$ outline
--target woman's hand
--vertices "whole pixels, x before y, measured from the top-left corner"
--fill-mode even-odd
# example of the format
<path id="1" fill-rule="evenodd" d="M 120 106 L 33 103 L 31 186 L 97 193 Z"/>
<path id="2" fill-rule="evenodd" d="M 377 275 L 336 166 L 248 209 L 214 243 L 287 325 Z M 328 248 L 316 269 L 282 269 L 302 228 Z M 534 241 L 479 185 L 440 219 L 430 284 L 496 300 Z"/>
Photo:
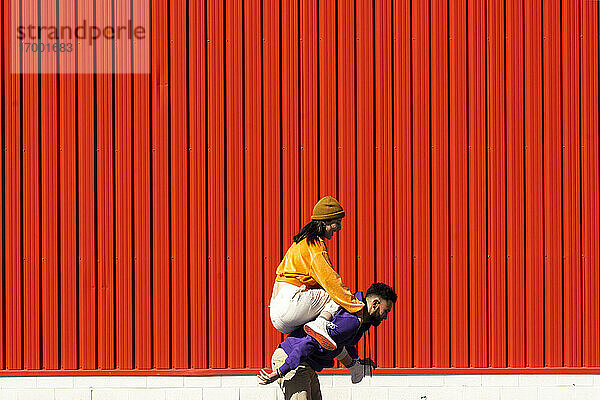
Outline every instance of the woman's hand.
<path id="1" fill-rule="evenodd" d="M 371 374 L 375 367 L 375 363 L 369 358 L 365 359 L 359 359 L 353 360 L 348 369 L 351 375 L 351 382 L 354 384 L 361 382 L 363 378 L 367 375 Z"/>
<path id="2" fill-rule="evenodd" d="M 273 382 L 279 378 L 280 377 L 280 373 L 278 369 L 273 370 L 270 374 L 265 371 L 267 370 L 261 369 L 258 375 L 256 376 L 262 381 L 258 383 L 262 385 L 267 385 Z"/>

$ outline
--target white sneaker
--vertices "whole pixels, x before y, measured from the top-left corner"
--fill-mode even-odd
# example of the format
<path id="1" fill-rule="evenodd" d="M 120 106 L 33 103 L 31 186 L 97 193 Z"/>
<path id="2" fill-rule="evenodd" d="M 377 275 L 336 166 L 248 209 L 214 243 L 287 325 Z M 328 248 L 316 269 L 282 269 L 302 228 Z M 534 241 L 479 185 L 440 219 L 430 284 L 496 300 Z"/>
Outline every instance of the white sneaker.
<path id="1" fill-rule="evenodd" d="M 338 327 L 331 322 L 323 318 L 319 317 L 314 320 L 309 322 L 304 325 L 304 331 L 309 335 L 315 339 L 324 349 L 332 351 L 336 349 L 337 345 L 328 333 L 328 329 L 334 329 Z"/>

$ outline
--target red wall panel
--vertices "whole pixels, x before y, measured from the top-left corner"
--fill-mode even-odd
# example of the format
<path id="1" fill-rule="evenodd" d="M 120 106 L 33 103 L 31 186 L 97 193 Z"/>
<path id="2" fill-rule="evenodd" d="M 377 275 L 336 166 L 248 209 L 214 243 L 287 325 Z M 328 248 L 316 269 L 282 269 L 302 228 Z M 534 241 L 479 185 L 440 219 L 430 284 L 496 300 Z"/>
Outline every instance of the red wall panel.
<path id="1" fill-rule="evenodd" d="M 524 11 L 521 2 L 515 1 L 506 1 L 505 6 L 511 13 L 506 20 L 505 79 L 506 79 L 505 100 L 509 98 L 513 100 L 506 103 L 506 141 L 505 145 L 506 165 L 506 301 L 507 341 L 506 345 L 508 350 L 506 365 L 510 367 L 525 364 L 525 267 L 524 263 L 525 251 L 525 224 L 524 179 L 525 169 L 524 156 L 525 152 L 524 143 L 524 81 L 523 77 L 524 63 L 523 42 L 524 38 L 523 25 Z"/>
<path id="2" fill-rule="evenodd" d="M 40 173 L 41 154 L 40 109 L 40 88 L 39 83 L 40 75 L 34 73 L 23 75 L 23 95 L 32 96 L 32 102 L 27 102 L 28 106 L 23 108 L 22 131 L 23 156 L 22 160 L 23 188 L 22 196 L 23 256 L 22 273 L 23 285 L 23 297 L 22 301 L 23 317 L 23 368 L 28 369 L 39 369 L 41 365 L 41 350 L 40 346 L 41 330 L 40 298 L 41 294 L 41 281 L 40 272 L 41 256 L 40 252 L 41 244 L 40 219 L 41 210 L 40 197 L 41 180 Z M 37 20 L 37 4 L 30 0 L 22 4 L 23 21 L 31 21 Z M 37 57 L 30 54 L 22 60 L 24 70 L 39 71 L 39 63 Z"/>
<path id="3" fill-rule="evenodd" d="M 449 225 L 450 215 L 448 211 L 449 199 L 449 131 L 448 127 L 449 117 L 448 109 L 449 95 L 448 22 L 448 3 L 443 1 L 432 1 L 431 6 L 431 41 L 430 45 L 431 53 L 431 158 L 431 226 L 437 228 L 431 229 L 431 295 L 432 367 L 450 367 L 450 300 L 449 261 L 450 229 Z"/>
<path id="4" fill-rule="evenodd" d="M 394 41 L 392 50 L 393 78 L 393 140 L 394 150 L 392 167 L 393 171 L 393 186 L 394 254 L 394 286 L 398 295 L 398 299 L 394 316 L 395 327 L 395 365 L 401 367 L 413 367 L 413 325 L 412 312 L 413 308 L 412 297 L 412 239 L 413 235 L 412 204 L 412 190 L 413 186 L 411 165 L 412 161 L 411 140 L 412 123 L 411 114 L 411 97 L 412 89 L 411 82 L 412 64 L 405 60 L 411 60 L 412 53 L 411 46 L 410 1 L 393 1 L 392 24 Z"/>
<path id="5" fill-rule="evenodd" d="M 579 88 L 580 72 L 579 3 L 574 1 L 561 3 L 561 86 L 562 108 L 561 112 L 562 146 L 562 161 L 563 235 L 563 280 L 564 356 L 563 361 L 564 365 L 571 367 L 581 366 L 581 223 L 581 162 L 580 109 L 580 97 Z"/>
<path id="6" fill-rule="evenodd" d="M 207 2 L 207 89 L 208 93 L 207 104 L 207 159 L 208 203 L 207 223 L 208 229 L 207 241 L 208 247 L 208 272 L 207 276 L 208 296 L 208 320 L 213 323 L 208 324 L 208 352 L 210 365 L 219 368 L 227 367 L 227 347 L 226 314 L 221 304 L 226 296 L 225 214 L 225 145 L 224 141 L 225 115 L 224 54 L 225 50 L 224 37 L 224 16 L 223 3 L 217 2 Z M 260 78 L 255 77 L 249 81 L 255 85 Z"/>
<path id="7" fill-rule="evenodd" d="M 117 74 L 115 78 L 114 88 L 115 98 L 115 110 L 121 111 L 115 114 L 114 138 L 114 175 L 121 177 L 115 181 L 114 193 L 115 199 L 114 211 L 115 271 L 114 281 L 115 289 L 115 303 L 119 305 L 115 310 L 115 334 L 114 341 L 116 346 L 115 363 L 115 368 L 122 369 L 133 369 L 133 240 L 133 195 L 132 180 L 134 171 L 132 167 L 133 161 L 132 148 L 133 144 L 132 119 L 132 78 L 130 74 Z M 114 58 L 115 68 L 131 72 L 132 66 L 131 46 L 120 46 L 115 49 Z M 115 4 L 115 20 L 120 21 L 132 19 L 133 11 L 129 4 Z"/>
<path id="8" fill-rule="evenodd" d="M 507 298 L 506 283 L 506 177 L 508 173 L 506 169 L 505 86 L 505 57 L 504 0 L 495 0 L 488 3 L 486 9 L 486 103 L 486 113 L 487 149 L 486 153 L 487 219 L 487 286 L 488 296 L 487 301 L 488 323 L 488 366 L 497 368 L 506 366 L 506 304 Z"/>
<path id="9" fill-rule="evenodd" d="M 468 164 L 467 127 L 468 122 L 467 95 L 467 59 L 466 0 L 456 0 L 449 3 L 449 164 L 449 190 L 450 194 L 449 205 L 450 240 L 450 304 L 451 316 L 450 367 L 469 367 L 469 331 L 468 264 L 468 211 L 467 194 Z"/>
<path id="10" fill-rule="evenodd" d="M 4 292 L 13 294 L 6 297 L 3 305 L 4 321 L 12 321 L 8 324 L 3 324 L 3 353 L 5 362 L 3 366 L 8 369 L 22 369 L 22 341 L 23 335 L 22 306 L 22 272 L 23 259 L 22 236 L 22 215 L 23 211 L 22 194 L 22 176 L 23 138 L 20 126 L 22 121 L 21 90 L 22 83 L 18 74 L 11 73 L 8 57 L 3 58 L 4 83 L 2 90 L 2 108 L 4 117 L 2 123 L 4 153 L 3 162 L 4 169 L 3 184 L 11 190 L 4 190 L 3 207 L 3 222 L 5 239 L 3 243 L 3 286 Z M 3 31 L 4 49 L 9 45 L 11 21 L 19 16 L 19 9 L 12 4 L 4 6 Z"/>
<path id="11" fill-rule="evenodd" d="M 132 152 L 133 162 L 133 240 L 133 288 L 134 342 L 133 355 L 135 368 L 153 368 L 152 358 L 151 291 L 152 257 L 151 253 L 152 205 L 151 200 L 152 196 L 151 187 L 152 182 L 151 165 L 152 150 L 151 135 L 151 80 L 148 74 L 133 74 L 133 97 L 132 101 L 133 125 L 133 148 Z M 139 65 L 141 70 L 149 70 L 151 61 L 149 44 L 138 43 L 132 45 L 132 65 Z M 132 13 L 134 21 L 139 21 L 142 26 L 148 26 L 150 19 L 150 11 L 146 5 L 134 1 Z"/>
<path id="12" fill-rule="evenodd" d="M 58 306 L 60 311 L 60 368 L 73 369 L 78 368 L 78 336 L 77 293 L 78 289 L 77 274 L 78 267 L 77 224 L 78 211 L 77 204 L 77 182 L 78 178 L 77 165 L 78 159 L 76 113 L 76 78 L 73 74 L 59 75 L 58 108 L 60 113 L 58 116 L 60 136 L 59 141 L 59 158 L 58 163 L 60 188 L 59 193 L 60 202 L 58 212 L 60 216 L 60 231 L 58 232 L 60 245 L 60 279 L 59 283 L 60 293 L 60 302 Z M 59 18 L 67 24 L 72 24 L 76 19 L 75 9 L 64 7 L 59 5 Z M 59 54 L 59 68 L 75 70 L 75 62 L 67 53 Z M 131 245 L 131 240 L 126 240 L 123 245 Z M 74 44 L 72 39 L 69 43 Z"/>
<path id="13" fill-rule="evenodd" d="M 58 299 L 55 295 L 58 291 L 58 239 L 59 235 L 58 220 L 58 133 L 57 114 L 57 76 L 53 74 L 45 74 L 41 76 L 40 89 L 41 104 L 39 120 L 41 125 L 41 210 L 41 286 L 42 346 L 43 351 L 41 369 L 58 369 Z M 49 1 L 40 6 L 41 23 L 47 25 L 52 22 L 55 15 L 52 11 L 56 11 L 56 1 Z M 40 69 L 50 71 L 55 71 L 57 66 L 57 59 L 44 57 L 40 62 Z M 106 319 L 111 322 L 111 317 Z"/>
<path id="14" fill-rule="evenodd" d="M 170 152 L 170 186 L 171 198 L 170 211 L 171 235 L 170 239 L 171 247 L 170 251 L 171 277 L 171 328 L 172 368 L 189 368 L 188 345 L 189 319 L 188 298 L 189 292 L 188 233 L 189 191 L 188 187 L 189 153 L 189 132 L 187 124 L 187 109 L 188 87 L 187 64 L 180 61 L 187 60 L 186 49 L 187 30 L 186 15 L 186 5 L 181 2 L 171 2 L 170 5 L 168 25 L 170 29 L 169 38 L 169 76 Z"/>
<path id="15" fill-rule="evenodd" d="M 468 255 L 469 265 L 468 270 L 469 336 L 469 367 L 488 367 L 488 329 L 489 317 L 488 313 L 489 295 L 487 288 L 488 274 L 487 223 L 488 200 L 487 191 L 487 136 L 486 55 L 486 25 L 485 4 L 479 1 L 467 0 L 467 82 L 468 122 L 467 126 L 468 160 L 468 197 Z"/>
<path id="16" fill-rule="evenodd" d="M 171 150 L 169 146 L 170 128 L 169 108 L 171 105 L 169 97 L 170 88 L 168 59 L 169 39 L 168 21 L 169 13 L 166 1 L 152 0 L 151 5 L 151 81 L 150 96 L 151 118 L 151 142 L 152 150 L 150 160 L 152 178 L 151 193 L 151 293 L 153 345 L 152 352 L 153 364 L 158 368 L 166 369 L 172 367 L 171 328 L 171 316 L 170 299 L 172 295 L 171 288 L 171 242 L 170 238 L 172 227 L 169 208 L 172 200 L 172 193 L 169 179 L 171 174 L 170 164 Z M 219 171 L 222 171 L 222 137 L 223 115 L 222 104 L 219 100 L 223 95 L 222 74 L 215 65 L 222 65 L 222 43 L 218 42 L 213 55 L 214 67 L 212 71 L 214 78 L 212 109 L 214 125 L 212 125 L 214 142 L 208 142 L 213 148 L 214 159 Z M 213 223 L 210 227 L 216 227 L 214 231 L 216 236 L 212 250 L 214 255 L 214 268 L 219 269 L 225 263 L 220 250 L 225 246 L 220 234 L 222 226 Z M 224 280 L 220 276 L 212 281 L 217 286 L 222 286 Z M 215 32 L 222 26 L 222 19 L 214 25 Z M 218 176 L 218 172 L 212 176 Z"/>
<path id="17" fill-rule="evenodd" d="M 413 72 L 412 81 L 412 119 L 413 123 L 412 136 L 412 165 L 413 195 L 412 199 L 413 221 L 413 274 L 412 278 L 413 288 L 413 363 L 415 367 L 424 368 L 431 367 L 431 342 L 429 338 L 431 326 L 431 175 L 431 169 L 430 82 L 430 27 L 428 3 L 415 1 L 412 5 L 412 68 Z"/>
<path id="18" fill-rule="evenodd" d="M 206 85 L 206 9 L 197 2 L 192 2 L 188 10 L 189 85 L 188 108 L 190 137 L 189 186 L 189 199 L 190 203 L 188 227 L 190 242 L 189 246 L 190 294 L 190 315 L 198 316 L 189 320 L 190 327 L 189 356 L 191 363 L 190 368 L 206 368 L 208 364 L 207 352 L 208 336 L 207 324 L 204 322 L 207 316 L 206 286 L 207 278 L 207 247 L 206 243 L 207 231 L 206 227 L 207 215 L 207 187 L 206 164 L 207 157 L 206 138 L 207 124 Z"/>
<path id="19" fill-rule="evenodd" d="M 114 238 L 114 169 L 114 129 L 113 82 L 111 74 L 98 74 L 96 80 L 97 96 L 106 100 L 96 104 L 97 120 L 103 122 L 96 125 L 96 210 L 97 250 L 98 320 L 97 332 L 98 336 L 98 369 L 115 369 L 114 339 L 115 313 Z M 97 70 L 106 71 L 112 71 L 112 43 L 106 40 L 98 42 L 95 51 Z M 111 2 L 107 0 L 101 0 L 96 3 L 96 23 L 101 26 L 111 25 L 112 21 L 112 13 Z"/>
<path id="20" fill-rule="evenodd" d="M 562 169 L 561 156 L 561 118 L 562 100 L 560 87 L 561 79 L 560 40 L 560 7 L 558 1 L 543 2 L 543 80 L 544 119 L 543 124 L 543 167 L 544 257 L 544 304 L 545 364 L 549 366 L 559 366 L 563 364 L 563 289 L 563 231 L 562 216 L 563 204 L 561 182 Z M 544 223 L 551 220 L 555 223 Z"/>
<path id="21" fill-rule="evenodd" d="M 282 210 L 281 190 L 282 186 L 282 173 L 281 168 L 282 162 L 281 111 L 282 103 L 281 96 L 281 81 L 277 79 L 265 80 L 263 77 L 263 113 L 264 135 L 263 147 L 264 151 L 270 157 L 263 157 L 262 167 L 264 187 L 264 207 L 263 222 L 264 230 L 271 232 L 281 232 Z M 271 297 L 271 287 L 269 283 L 279 262 L 283 255 L 283 241 L 281 236 L 263 236 L 264 259 L 263 274 L 263 295 L 262 320 L 264 332 L 264 339 L 262 344 L 263 354 L 262 364 L 260 359 L 255 361 L 254 366 L 260 365 L 270 365 L 271 352 L 266 349 L 273 349 L 281 342 L 281 334 L 272 328 L 270 320 L 268 307 Z M 280 15 L 280 2 L 271 0 L 263 3 L 262 17 L 263 25 L 263 65 L 262 76 L 280 76 L 281 66 L 281 57 L 280 52 L 281 40 L 279 33 L 281 28 Z M 241 332 L 241 326 L 234 328 Z"/>
<path id="22" fill-rule="evenodd" d="M 391 167 L 393 151 L 392 129 L 392 86 L 387 83 L 391 82 L 392 72 L 391 57 L 392 43 L 390 35 L 391 29 L 391 4 L 387 2 L 375 3 L 374 11 L 375 28 L 374 43 L 374 56 L 376 61 L 374 72 L 374 90 L 376 94 L 375 109 L 375 161 L 375 169 L 374 184 L 383 188 L 376 192 L 374 202 L 376 212 L 374 221 L 375 225 L 375 273 L 373 279 L 393 283 L 393 209 L 388 205 L 392 204 L 393 195 L 392 178 L 393 171 Z M 376 331 L 375 340 L 378 365 L 382 367 L 394 367 L 394 353 L 387 349 L 393 349 L 394 337 L 393 330 L 395 318 L 391 317 L 386 324 Z"/>
<path id="23" fill-rule="evenodd" d="M 244 350 L 247 342 L 241 338 L 238 333 L 244 325 L 244 302 L 238 300 L 239 293 L 243 293 L 244 282 L 242 278 L 244 274 L 244 231 L 235 227 L 243 220 L 244 215 L 243 202 L 244 156 L 243 115 L 242 62 L 242 3 L 229 0 L 226 4 L 226 87 L 226 146 L 228 150 L 226 156 L 227 186 L 226 197 L 227 210 L 226 219 L 227 239 L 226 243 L 227 255 L 227 331 L 228 366 L 235 368 L 244 367 Z"/>
<path id="24" fill-rule="evenodd" d="M 529 367 L 544 367 L 544 337 L 545 333 L 544 296 L 545 263 L 544 246 L 545 242 L 544 231 L 544 181 L 543 108 L 542 40 L 534 40 L 542 35 L 542 1 L 524 2 L 524 87 L 525 179 L 525 256 L 524 263 L 527 267 L 525 274 L 525 294 L 526 304 L 525 309 L 526 323 L 525 365 Z"/>
<path id="25" fill-rule="evenodd" d="M 357 245 L 356 266 L 357 288 L 363 288 L 374 280 L 375 272 L 375 210 L 373 206 L 375 201 L 375 185 L 374 181 L 375 169 L 374 158 L 375 152 L 373 136 L 374 132 L 374 66 L 372 61 L 374 56 L 374 3 L 366 0 L 357 0 L 356 5 L 355 23 L 356 55 L 356 168 L 361 173 L 356 173 L 356 231 Z M 363 341 L 362 350 L 368 357 L 374 344 L 372 336 Z"/>
<path id="26" fill-rule="evenodd" d="M 330 194 L 338 197 L 347 212 L 342 231 L 327 245 L 335 267 L 351 290 L 364 290 L 375 280 L 393 284 L 399 297 L 392 317 L 358 346 L 361 354 L 374 358 L 385 371 L 408 371 L 415 367 L 438 371 L 483 371 L 475 368 L 568 368 L 583 372 L 600 366 L 598 243 L 599 237 L 598 8 L 597 2 L 431 0 L 357 1 L 169 2 L 154 0 L 145 5 L 98 2 L 67 9 L 60 1 L 23 3 L 23 19 L 50 25 L 57 14 L 65 23 L 94 19 L 102 26 L 129 19 L 149 27 L 147 38 L 137 41 L 98 41 L 76 53 L 47 58 L 24 52 L 21 75 L 11 72 L 11 22 L 19 13 L 3 0 L 4 76 L 1 82 L 2 165 L 0 295 L 0 374 L 72 370 L 189 373 L 251 371 L 269 364 L 271 353 L 283 336 L 271 326 L 268 309 L 275 269 L 318 198 Z"/>
<path id="27" fill-rule="evenodd" d="M 238 338 L 245 338 L 246 363 L 250 366 L 255 367 L 261 365 L 263 361 L 262 341 L 263 331 L 263 305 L 262 300 L 263 286 L 262 275 L 264 260 L 262 227 L 264 210 L 262 194 L 264 190 L 262 170 L 263 148 L 263 103 L 261 83 L 262 71 L 261 44 L 261 11 L 257 1 L 244 2 L 244 42 L 245 46 L 244 61 L 244 131 L 245 154 L 244 161 L 245 198 L 244 221 L 245 237 L 244 246 L 246 253 L 244 276 L 236 279 L 244 279 L 244 297 L 246 316 L 245 325 L 238 328 Z"/>
<path id="28" fill-rule="evenodd" d="M 582 333 L 583 353 L 582 365 L 586 367 L 598 364 L 600 356 L 600 336 L 593 332 L 598 330 L 599 312 L 598 302 L 594 301 L 598 297 L 600 288 L 598 272 L 599 258 L 599 231 L 593 227 L 598 226 L 599 217 L 598 208 L 600 203 L 599 194 L 599 159 L 598 148 L 599 114 L 595 111 L 599 109 L 598 49 L 599 10 L 598 3 L 591 3 L 583 2 L 580 9 L 581 39 L 580 58 L 581 76 L 581 118 L 580 122 L 581 142 L 581 196 L 582 268 Z"/>

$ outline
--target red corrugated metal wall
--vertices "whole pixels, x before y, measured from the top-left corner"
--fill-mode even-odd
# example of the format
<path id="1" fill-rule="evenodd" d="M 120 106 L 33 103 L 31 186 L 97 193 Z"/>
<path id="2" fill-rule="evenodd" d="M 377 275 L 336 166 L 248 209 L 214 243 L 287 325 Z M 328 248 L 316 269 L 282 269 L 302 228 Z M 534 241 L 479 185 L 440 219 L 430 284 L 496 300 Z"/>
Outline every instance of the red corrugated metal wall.
<path id="1" fill-rule="evenodd" d="M 394 314 L 371 338 L 372 352 L 381 367 L 457 368 L 468 367 L 600 367 L 599 106 L 599 3 L 595 1 L 446 0 L 348 1 L 132 1 L 79 1 L 73 10 L 52 1 L 2 1 L 2 70 L 1 89 L 2 163 L 0 295 L 0 369 L 5 371 L 71 369 L 91 370 L 253 368 L 265 366 L 281 337 L 270 324 L 267 307 L 276 266 L 320 195 L 336 195 L 347 211 L 343 229 L 329 246 L 333 261 L 350 289 L 366 289 L 374 280 L 392 283 L 399 295 Z M 147 23 L 151 28 L 149 50 L 97 45 L 95 58 L 74 60 L 62 54 L 52 61 L 64 68 L 90 63 L 100 70 L 132 70 L 134 63 L 147 68 L 150 74 L 17 74 L 10 67 L 11 18 L 39 18 L 49 25 L 57 19 L 73 24 L 87 17 L 109 23 L 115 14 Z M 45 60 L 25 67 L 44 72 Z"/>

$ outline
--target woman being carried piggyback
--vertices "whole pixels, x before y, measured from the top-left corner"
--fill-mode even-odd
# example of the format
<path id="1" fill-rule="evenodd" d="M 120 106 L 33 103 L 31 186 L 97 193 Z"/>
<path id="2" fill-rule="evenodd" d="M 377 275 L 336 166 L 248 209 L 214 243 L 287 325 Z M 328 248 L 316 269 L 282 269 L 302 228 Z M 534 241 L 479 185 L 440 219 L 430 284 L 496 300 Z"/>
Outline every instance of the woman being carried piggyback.
<path id="1" fill-rule="evenodd" d="M 334 233 L 341 230 L 341 223 L 345 213 L 338 201 L 329 195 L 317 202 L 313 209 L 311 221 L 302 228 L 298 234 L 294 236 L 294 242 L 288 250 L 276 271 L 276 277 L 270 304 L 270 316 L 274 327 L 282 333 L 287 334 L 302 326 L 307 334 L 316 339 L 323 348 L 330 350 L 336 350 L 336 344 L 329 334 L 328 328 L 335 328 L 330 321 L 335 313 L 342 307 L 353 314 L 363 309 L 364 303 L 356 299 L 333 268 L 328 255 L 324 239 L 331 239 Z"/>

